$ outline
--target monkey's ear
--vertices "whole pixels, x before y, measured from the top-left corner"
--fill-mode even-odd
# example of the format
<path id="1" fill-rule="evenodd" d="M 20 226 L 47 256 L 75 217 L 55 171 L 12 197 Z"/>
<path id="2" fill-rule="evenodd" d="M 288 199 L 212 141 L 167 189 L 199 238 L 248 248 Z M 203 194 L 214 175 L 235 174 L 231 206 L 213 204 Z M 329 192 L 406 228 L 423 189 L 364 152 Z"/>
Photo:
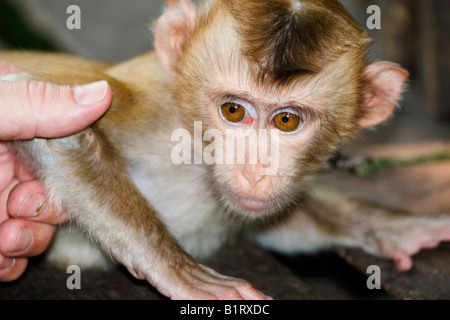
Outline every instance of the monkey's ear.
<path id="1" fill-rule="evenodd" d="M 401 95 L 404 82 L 409 75 L 407 71 L 394 64 L 387 62 L 377 62 L 367 66 L 365 70 L 365 85 L 363 89 L 362 106 L 362 115 L 358 120 L 358 124 L 360 128 L 365 128 L 377 125 L 388 119 L 393 112 Z"/>
<path id="2" fill-rule="evenodd" d="M 184 44 L 188 35 L 194 28 L 197 18 L 196 11 L 192 3 L 188 0 L 167 0 L 167 10 L 157 21 L 155 37 L 155 51 L 160 61 L 169 73 L 172 73 L 182 53 Z"/>

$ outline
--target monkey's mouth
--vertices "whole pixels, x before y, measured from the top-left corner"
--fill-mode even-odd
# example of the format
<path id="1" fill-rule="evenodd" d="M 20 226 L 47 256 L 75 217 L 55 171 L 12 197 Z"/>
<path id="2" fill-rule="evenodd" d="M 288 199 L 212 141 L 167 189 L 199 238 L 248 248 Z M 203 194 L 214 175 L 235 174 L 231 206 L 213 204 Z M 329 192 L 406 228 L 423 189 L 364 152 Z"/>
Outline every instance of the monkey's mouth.
<path id="1" fill-rule="evenodd" d="M 239 197 L 233 197 L 232 199 L 231 197 L 231 202 L 237 207 L 243 209 L 244 211 L 257 212 L 264 212 L 271 209 L 275 206 L 275 201 L 273 200 L 262 200 L 249 198 Z"/>

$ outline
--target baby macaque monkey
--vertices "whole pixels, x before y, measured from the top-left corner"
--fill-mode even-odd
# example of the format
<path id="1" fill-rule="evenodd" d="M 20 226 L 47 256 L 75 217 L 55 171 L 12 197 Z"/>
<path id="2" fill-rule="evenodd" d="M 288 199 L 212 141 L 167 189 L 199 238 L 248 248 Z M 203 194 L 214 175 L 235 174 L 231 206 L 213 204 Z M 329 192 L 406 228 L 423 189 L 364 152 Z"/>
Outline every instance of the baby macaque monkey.
<path id="1" fill-rule="evenodd" d="M 167 9 L 156 24 L 155 51 L 113 66 L 61 55 L 49 55 L 34 53 L 1 53 L 0 58 L 27 71 L 7 76 L 9 81 L 33 80 L 75 85 L 106 79 L 114 90 L 112 106 L 104 117 L 83 132 L 60 139 L 35 139 L 12 144 L 19 157 L 25 160 L 49 190 L 50 200 L 63 210 L 109 255 L 122 264 L 137 278 L 145 279 L 167 297 L 174 299 L 262 299 L 269 298 L 244 281 L 221 275 L 194 260 L 210 255 L 230 237 L 240 232 L 265 247 L 285 253 L 316 250 L 336 246 L 358 247 L 370 253 L 393 259 L 400 271 L 411 268 L 411 256 L 419 250 L 450 238 L 450 215 L 419 217 L 339 194 L 315 183 L 311 177 L 346 141 L 355 137 L 360 129 L 377 125 L 387 119 L 395 108 L 408 73 L 397 65 L 387 62 L 368 63 L 369 38 L 336 0 L 222 0 L 208 1 L 196 7 L 188 0 L 167 0 Z M 244 152 L 239 154 L 243 140 Z"/>

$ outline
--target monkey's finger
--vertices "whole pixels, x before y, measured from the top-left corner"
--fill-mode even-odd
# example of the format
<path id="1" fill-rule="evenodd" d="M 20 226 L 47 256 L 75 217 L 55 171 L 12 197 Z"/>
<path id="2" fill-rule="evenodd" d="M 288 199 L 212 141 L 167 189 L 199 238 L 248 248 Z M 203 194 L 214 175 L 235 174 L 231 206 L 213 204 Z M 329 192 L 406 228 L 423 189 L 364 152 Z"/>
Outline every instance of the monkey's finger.
<path id="1" fill-rule="evenodd" d="M 10 219 L 0 224 L 0 254 L 5 257 L 12 258 L 23 258 L 35 256 L 41 254 L 48 246 L 55 233 L 56 229 L 55 227 L 47 224 L 18 219 Z"/>
<path id="2" fill-rule="evenodd" d="M 10 258 L 4 257 L 0 255 L 0 282 L 6 282 L 13 281 L 19 278 L 24 272 L 27 266 L 28 262 L 28 258 Z"/>
<path id="3" fill-rule="evenodd" d="M 391 243 L 387 242 L 382 242 L 380 245 L 380 253 L 387 258 L 391 258 L 395 265 L 398 270 L 405 272 L 411 269 L 412 265 L 411 253 L 404 248 L 400 250 L 400 247 L 396 245 L 392 245 Z"/>
<path id="4" fill-rule="evenodd" d="M 0 118 L 2 122 L 0 129 L 0 140 L 27 139 L 38 137 L 52 138 L 66 136 L 77 132 L 87 127 L 100 117 L 108 108 L 112 99 L 111 88 L 105 80 L 79 86 L 61 86 L 45 82 L 31 81 L 27 82 L 19 81 L 0 81 Z M 10 79 L 13 75 L 9 75 Z"/>
<path id="5" fill-rule="evenodd" d="M 8 213 L 10 217 L 23 219 L 55 225 L 68 221 L 68 215 L 63 212 L 58 212 L 54 205 L 48 201 L 48 197 L 43 185 L 38 180 L 32 180 L 28 181 L 22 182 L 13 187 L 9 195 L 7 206 Z"/>
<path id="6" fill-rule="evenodd" d="M 401 251 L 396 251 L 392 254 L 392 258 L 398 270 L 401 271 L 405 272 L 411 269 L 413 264 L 411 257 L 408 254 Z"/>

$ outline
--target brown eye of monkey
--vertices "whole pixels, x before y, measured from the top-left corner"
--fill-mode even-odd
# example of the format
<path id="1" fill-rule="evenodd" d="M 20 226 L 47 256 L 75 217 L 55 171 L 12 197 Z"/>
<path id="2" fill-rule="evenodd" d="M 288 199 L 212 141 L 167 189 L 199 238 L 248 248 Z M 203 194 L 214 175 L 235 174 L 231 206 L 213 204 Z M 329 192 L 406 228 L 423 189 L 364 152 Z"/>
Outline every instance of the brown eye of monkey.
<path id="1" fill-rule="evenodd" d="M 298 115 L 288 112 L 281 112 L 276 115 L 273 119 L 273 123 L 275 127 L 284 132 L 291 132 L 296 130 L 299 126 L 301 122 L 300 118 Z"/>
<path id="2" fill-rule="evenodd" d="M 244 107 L 238 104 L 234 103 L 226 103 L 221 106 L 221 112 L 224 118 L 230 122 L 235 123 L 237 123 L 243 121 L 246 115 L 246 111 Z"/>

